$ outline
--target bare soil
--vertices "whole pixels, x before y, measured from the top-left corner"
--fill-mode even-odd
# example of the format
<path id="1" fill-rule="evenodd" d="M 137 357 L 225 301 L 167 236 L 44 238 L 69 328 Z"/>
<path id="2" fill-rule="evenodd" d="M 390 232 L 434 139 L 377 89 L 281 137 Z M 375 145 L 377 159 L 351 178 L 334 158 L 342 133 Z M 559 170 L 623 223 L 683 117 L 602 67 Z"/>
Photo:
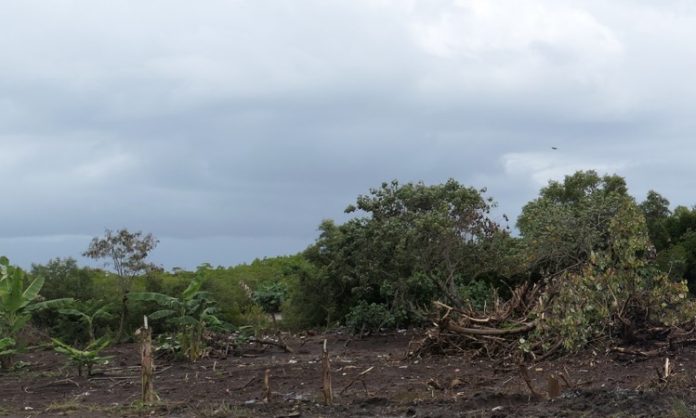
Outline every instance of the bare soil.
<path id="1" fill-rule="evenodd" d="M 272 346 L 258 347 L 242 355 L 203 359 L 195 364 L 159 360 L 155 385 L 161 401 L 152 407 L 140 404 L 139 350 L 136 344 L 120 345 L 106 353 L 114 356 L 110 364 L 97 370 L 91 378 L 77 376 L 74 370 L 65 366 L 65 358 L 50 351 L 34 351 L 17 357 L 25 365 L 16 371 L 0 374 L 0 417 L 60 416 L 281 417 L 657 417 L 696 417 L 696 347 L 686 347 L 668 354 L 673 370 L 668 379 L 662 379 L 665 357 L 645 358 L 589 350 L 578 354 L 527 365 L 527 374 L 538 396 L 532 395 L 517 366 L 496 360 L 466 356 L 404 359 L 414 333 L 404 332 L 353 340 L 350 336 L 339 334 L 288 337 L 287 342 L 295 351 L 292 355 Z M 333 372 L 334 405 L 324 406 L 321 388 L 321 350 L 324 337 L 328 339 Z M 271 402 L 263 403 L 263 379 L 266 369 L 270 369 Z M 561 390 L 560 396 L 548 399 L 549 376 L 557 376 Z M 372 367 L 360 380 L 355 377 Z"/>

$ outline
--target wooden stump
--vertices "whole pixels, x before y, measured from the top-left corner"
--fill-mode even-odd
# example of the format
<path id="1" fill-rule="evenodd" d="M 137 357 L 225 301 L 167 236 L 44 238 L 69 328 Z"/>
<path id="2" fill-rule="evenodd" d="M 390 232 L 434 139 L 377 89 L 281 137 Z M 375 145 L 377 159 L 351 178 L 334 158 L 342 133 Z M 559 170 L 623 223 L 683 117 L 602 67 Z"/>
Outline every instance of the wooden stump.
<path id="1" fill-rule="evenodd" d="M 270 375 L 270 369 L 266 369 L 265 371 L 264 378 L 264 387 L 263 400 L 266 404 L 271 402 L 271 396 Z"/>
<path id="2" fill-rule="evenodd" d="M 329 354 L 327 347 L 327 340 L 325 339 L 323 344 L 322 357 L 322 376 L 323 390 L 324 400 L 326 405 L 331 405 L 333 402 L 333 392 L 332 387 Z"/>
<path id="3" fill-rule="evenodd" d="M 144 326 L 140 331 L 142 340 L 141 345 L 141 369 L 142 391 L 142 402 L 145 404 L 150 404 L 157 401 L 157 396 L 154 390 L 154 374 L 155 368 L 154 359 L 152 355 L 152 332 L 148 325 L 147 317 L 145 315 L 144 320 Z"/>

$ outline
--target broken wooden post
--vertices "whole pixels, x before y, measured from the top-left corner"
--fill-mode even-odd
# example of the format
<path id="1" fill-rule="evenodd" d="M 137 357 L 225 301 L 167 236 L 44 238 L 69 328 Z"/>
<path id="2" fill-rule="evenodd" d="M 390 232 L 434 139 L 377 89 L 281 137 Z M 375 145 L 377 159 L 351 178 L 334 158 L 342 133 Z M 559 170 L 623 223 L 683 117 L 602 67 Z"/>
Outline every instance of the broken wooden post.
<path id="1" fill-rule="evenodd" d="M 548 389 L 547 391 L 549 399 L 554 399 L 560 397 L 561 393 L 561 389 L 559 380 L 557 379 L 555 375 L 552 374 L 547 377 L 548 385 Z"/>
<path id="2" fill-rule="evenodd" d="M 142 391 L 142 402 L 145 404 L 155 403 L 157 399 L 154 389 L 154 370 L 155 368 L 154 359 L 152 355 L 152 332 L 148 325 L 148 320 L 147 316 L 144 316 L 144 326 L 140 331 L 142 340 L 141 347 L 141 369 Z"/>
<path id="3" fill-rule="evenodd" d="M 264 380 L 264 385 L 263 400 L 266 404 L 271 402 L 271 397 L 270 376 L 270 369 L 266 369 L 265 371 Z"/>
<path id="4" fill-rule="evenodd" d="M 332 388 L 331 375 L 329 355 L 327 347 L 327 340 L 325 339 L 323 344 L 322 357 L 322 375 L 323 389 L 324 401 L 326 405 L 331 405 L 333 402 L 333 392 Z"/>

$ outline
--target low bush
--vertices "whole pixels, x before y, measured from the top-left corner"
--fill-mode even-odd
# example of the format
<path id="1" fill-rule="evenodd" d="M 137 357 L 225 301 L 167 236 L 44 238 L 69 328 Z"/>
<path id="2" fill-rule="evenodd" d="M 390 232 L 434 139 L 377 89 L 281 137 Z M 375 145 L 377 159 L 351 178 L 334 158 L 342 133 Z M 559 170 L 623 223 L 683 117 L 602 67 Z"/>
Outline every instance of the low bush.
<path id="1" fill-rule="evenodd" d="M 361 301 L 354 307 L 350 311 L 346 317 L 346 325 L 355 333 L 362 335 L 366 333 L 377 332 L 383 327 L 390 328 L 396 326 L 396 318 L 388 308 L 382 304 L 372 303 L 368 304 L 367 302 Z"/>

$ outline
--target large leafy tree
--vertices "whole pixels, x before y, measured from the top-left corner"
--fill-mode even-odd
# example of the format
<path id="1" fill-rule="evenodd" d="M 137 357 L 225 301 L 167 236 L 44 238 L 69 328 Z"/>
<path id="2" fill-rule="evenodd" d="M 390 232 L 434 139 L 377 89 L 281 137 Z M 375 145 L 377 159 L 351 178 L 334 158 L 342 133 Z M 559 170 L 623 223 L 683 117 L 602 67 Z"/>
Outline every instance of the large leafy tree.
<path id="1" fill-rule="evenodd" d="M 41 277 L 45 278 L 45 282 L 41 294 L 48 299 L 69 297 L 81 300 L 88 300 L 94 298 L 95 294 L 95 290 L 93 280 L 90 269 L 79 267 L 76 260 L 72 258 L 56 258 L 50 260 L 45 264 L 32 264 L 30 274 L 33 277 Z"/>
<path id="2" fill-rule="evenodd" d="M 451 179 L 444 184 L 428 185 L 421 182 L 403 184 L 393 181 L 358 197 L 356 203 L 347 208 L 346 212 L 359 215 L 340 226 L 326 220 L 320 227 L 320 235 L 315 244 L 306 250 L 305 255 L 318 269 L 315 280 L 305 280 L 305 285 L 319 296 L 318 304 L 333 319 L 341 319 L 362 302 L 382 304 L 401 322 L 414 319 L 436 298 L 444 298 L 455 304 L 463 304 L 461 288 L 471 281 L 496 275 L 503 266 L 502 259 L 512 241 L 506 231 L 489 217 L 493 202 L 483 196 L 483 191 L 464 186 Z"/>
<path id="3" fill-rule="evenodd" d="M 684 206 L 677 206 L 672 213 L 667 207 L 668 201 L 663 198 L 658 199 L 651 192 L 641 206 L 646 216 L 651 239 L 657 252 L 657 260 L 661 268 L 673 278 L 677 279 L 682 277 L 687 279 L 692 294 L 696 291 L 696 208 L 688 208 Z M 655 205 L 656 201 L 663 204 Z"/>
<path id="4" fill-rule="evenodd" d="M 639 205 L 645 217 L 648 228 L 650 238 L 658 252 L 668 247 L 670 242 L 669 232 L 666 224 L 672 213 L 669 208 L 670 202 L 665 198 L 654 190 L 650 190 L 647 195 L 645 200 Z"/>
<path id="5" fill-rule="evenodd" d="M 95 237 L 83 255 L 96 260 L 106 260 L 105 264 L 111 267 L 116 274 L 121 292 L 121 311 L 118 331 L 116 341 L 120 340 L 123 334 L 126 318 L 128 314 L 128 295 L 131 289 L 134 277 L 157 268 L 146 259 L 159 242 L 152 234 L 144 234 L 140 232 L 131 232 L 124 228 L 117 231 L 107 229 L 103 237 Z"/>

